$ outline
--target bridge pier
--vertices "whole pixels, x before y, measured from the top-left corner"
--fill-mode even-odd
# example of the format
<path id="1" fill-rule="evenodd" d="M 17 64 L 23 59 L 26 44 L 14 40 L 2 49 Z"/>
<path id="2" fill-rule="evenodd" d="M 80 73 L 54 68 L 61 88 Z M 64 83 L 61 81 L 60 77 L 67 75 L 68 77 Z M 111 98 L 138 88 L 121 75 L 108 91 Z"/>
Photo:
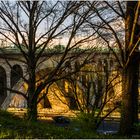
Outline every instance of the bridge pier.
<path id="1" fill-rule="evenodd" d="M 2 65 L 2 69 L 4 69 L 6 77 L 6 86 L 7 88 L 11 88 L 12 84 L 11 86 L 12 82 L 12 78 L 16 78 L 14 77 L 12 77 L 12 70 L 8 64 L 4 62 L 6 61 L 4 60 L 1 62 L 0 62 Z M 5 95 L 6 93 L 4 100 L 3 98 L 3 103 L 1 100 L 2 104 L 1 102 L 0 107 L 2 110 L 6 110 L 8 108 L 11 101 L 15 94 L 16 93 L 12 93 L 8 90 L 6 90 Z M 26 70 L 25 65 L 24 67 L 22 63 L 17 64 L 19 63 L 13 61 L 13 62 L 10 63 L 12 68 L 16 67 L 14 66 L 19 66 L 21 68 L 21 72 L 23 72 L 23 69 L 25 74 L 25 68 Z M 2 73 L 0 73 L 0 76 L 2 76 Z M 18 83 L 17 86 L 18 88 L 17 89 L 19 88 L 18 84 L 19 85 Z M 15 85 L 13 86 L 16 86 L 16 83 L 14 83 Z M 12 88 L 16 89 L 15 87 Z M 19 71 L 16 72 L 19 73 Z M 18 78 L 20 78 L 19 75 Z M 18 80 L 19 82 L 19 79 Z"/>
<path id="2" fill-rule="evenodd" d="M 7 79 L 7 88 L 10 88 L 11 84 L 10 86 L 11 81 L 10 76 L 10 71 L 6 71 Z M 11 91 L 7 90 L 7 96 L 10 96 L 10 92 Z"/>

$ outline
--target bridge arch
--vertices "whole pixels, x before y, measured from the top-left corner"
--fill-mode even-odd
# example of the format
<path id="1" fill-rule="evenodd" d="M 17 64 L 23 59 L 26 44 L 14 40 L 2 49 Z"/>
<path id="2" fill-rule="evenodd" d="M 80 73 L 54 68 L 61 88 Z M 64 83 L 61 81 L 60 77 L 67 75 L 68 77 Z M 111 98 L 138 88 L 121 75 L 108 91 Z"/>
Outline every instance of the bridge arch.
<path id="1" fill-rule="evenodd" d="M 22 76 L 23 78 L 23 71 L 21 66 L 17 64 L 16 64 L 12 66 L 11 71 L 11 75 L 10 80 L 11 78 L 11 83 L 10 84 L 12 88 L 18 81 L 19 81 Z"/>
<path id="2" fill-rule="evenodd" d="M 3 88 L 7 86 L 7 79 L 6 81 L 7 78 L 5 69 L 1 66 L 0 67 L 0 106 L 3 102 L 3 99 L 4 101 L 7 96 L 7 90 Z"/>

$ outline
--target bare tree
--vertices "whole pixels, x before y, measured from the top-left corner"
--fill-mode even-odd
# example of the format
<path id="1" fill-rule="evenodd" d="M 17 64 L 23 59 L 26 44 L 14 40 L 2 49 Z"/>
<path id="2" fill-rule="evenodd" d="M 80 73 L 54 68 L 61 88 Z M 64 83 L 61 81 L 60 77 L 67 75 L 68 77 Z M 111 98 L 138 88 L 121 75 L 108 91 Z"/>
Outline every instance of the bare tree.
<path id="1" fill-rule="evenodd" d="M 90 9 L 86 6 L 85 2 L 71 1 L 17 1 L 13 2 L 7 1 L 0 1 L 0 19 L 1 23 L 0 30 L 0 34 L 4 37 L 11 43 L 15 45 L 20 52 L 23 58 L 22 62 L 26 64 L 28 77 L 21 77 L 28 86 L 27 92 L 23 93 L 13 89 L 6 89 L 21 95 L 27 100 L 27 115 L 29 120 L 37 120 L 37 103 L 41 101 L 47 93 L 42 96 L 40 93 L 45 87 L 47 92 L 51 84 L 65 77 L 73 74 L 80 70 L 87 62 L 91 60 L 93 54 L 87 54 L 85 53 L 87 51 L 90 46 L 86 46 L 87 42 L 91 42 L 96 31 L 92 31 L 85 35 L 82 29 L 86 28 L 85 19 L 91 15 Z M 49 59 L 53 59 L 55 55 L 57 58 L 53 60 L 55 63 L 54 67 L 45 75 L 41 76 L 38 80 L 36 77 L 36 72 L 44 60 Z M 65 47 L 62 53 L 50 52 L 53 45 L 55 45 L 55 39 L 60 37 L 64 37 L 65 43 Z M 71 71 L 67 71 L 68 65 L 66 65 L 67 62 L 74 63 L 76 59 L 80 58 L 83 53 L 85 54 L 81 61 L 79 69 L 71 69 Z M 75 49 L 75 48 L 82 46 L 87 47 L 87 49 L 83 49 L 80 53 L 74 53 Z M 8 61 L 6 62 L 10 65 Z M 79 33 L 81 36 L 79 37 Z"/>
<path id="2" fill-rule="evenodd" d="M 110 115 L 113 111 L 120 107 L 120 94 L 121 90 L 118 90 L 119 85 L 120 87 L 121 80 L 119 72 L 118 73 L 115 67 L 116 66 L 112 66 L 112 71 L 110 67 L 107 63 L 97 65 L 95 61 L 89 64 L 84 66 L 80 71 L 74 75 L 67 77 L 66 78 L 62 80 L 57 82 L 58 88 L 57 90 L 61 91 L 62 96 L 63 96 L 68 99 L 64 103 L 64 101 L 60 99 L 63 103 L 69 106 L 69 108 L 80 111 L 80 113 L 86 117 L 86 121 L 89 120 L 90 127 L 91 126 L 96 130 L 104 119 Z M 101 52 L 96 52 L 96 53 L 95 57 L 97 57 L 102 58 L 104 54 L 105 56 L 106 59 L 109 59 L 109 55 L 108 51 L 105 55 L 103 51 Z M 97 59 L 98 58 L 93 58 L 96 60 Z M 53 92 L 55 93 L 55 89 Z M 117 89 L 117 91 L 114 90 Z"/>
<path id="3" fill-rule="evenodd" d="M 139 66 L 139 51 L 140 33 L 140 26 L 138 23 L 140 7 L 140 3 L 139 1 L 135 2 L 123 2 L 118 1 L 114 2 L 105 1 L 103 2 L 99 2 L 98 5 L 94 6 L 91 2 L 88 3 L 91 9 L 96 13 L 98 24 L 94 22 L 94 18 L 88 22 L 94 30 L 97 26 L 101 30 L 98 30 L 98 35 L 105 43 L 104 45 L 108 47 L 111 50 L 115 57 L 119 65 L 122 77 L 122 107 L 121 105 L 122 111 L 120 129 L 121 134 L 126 135 L 130 135 L 134 133 L 135 133 L 135 125 L 138 121 L 138 88 Z M 115 52 L 115 48 L 117 49 L 117 53 Z"/>

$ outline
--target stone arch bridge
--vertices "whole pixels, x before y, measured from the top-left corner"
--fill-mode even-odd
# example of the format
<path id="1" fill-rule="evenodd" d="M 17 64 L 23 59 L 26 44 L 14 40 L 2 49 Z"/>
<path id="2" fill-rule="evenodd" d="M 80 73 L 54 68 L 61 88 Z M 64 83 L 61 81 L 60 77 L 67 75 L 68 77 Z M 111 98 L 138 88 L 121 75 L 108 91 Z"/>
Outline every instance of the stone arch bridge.
<path id="1" fill-rule="evenodd" d="M 9 90 L 5 90 L 3 87 L 18 89 L 21 85 L 23 81 L 19 78 L 22 76 L 26 76 L 27 72 L 27 68 L 25 64 L 25 63 L 22 62 L 23 58 L 20 53 L 16 52 L 7 52 L 6 54 L 6 60 L 5 58 L 5 54 L 4 56 L 1 52 L 0 55 L 0 108 L 3 109 L 7 109 L 12 99 L 15 94 L 11 93 L 10 92 Z M 60 53 L 53 55 L 53 57 L 47 57 L 49 56 L 48 54 L 44 54 L 42 57 L 41 61 L 45 58 L 47 59 L 40 64 L 37 71 L 48 68 L 52 68 L 56 66 L 57 64 L 57 60 L 63 55 Z M 110 59 L 108 56 L 108 53 L 103 53 L 101 57 L 101 54 L 97 53 L 93 59 L 94 59 L 94 62 L 97 62 L 98 67 L 100 67 L 106 63 L 110 68 L 111 70 L 114 63 L 114 62 L 111 57 Z M 17 72 L 18 74 L 18 75 L 16 74 Z"/>

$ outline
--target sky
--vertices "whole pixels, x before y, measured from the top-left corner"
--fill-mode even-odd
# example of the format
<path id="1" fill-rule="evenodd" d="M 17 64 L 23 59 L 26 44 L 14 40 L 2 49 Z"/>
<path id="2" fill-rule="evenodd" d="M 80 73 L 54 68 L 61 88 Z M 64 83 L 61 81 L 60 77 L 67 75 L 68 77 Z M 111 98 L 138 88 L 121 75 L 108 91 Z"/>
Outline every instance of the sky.
<path id="1" fill-rule="evenodd" d="M 47 28 L 51 28 L 52 27 L 51 25 L 51 21 L 53 21 L 52 18 L 54 15 L 52 14 L 48 19 L 43 21 L 38 28 L 36 36 L 36 40 L 40 35 L 41 37 L 41 34 L 45 32 L 46 29 L 47 31 Z M 55 44 L 59 44 L 66 45 L 68 41 L 69 37 L 70 36 L 67 36 L 66 34 L 59 37 L 57 37 L 52 41 L 53 43 L 52 42 L 53 46 Z M 24 13 L 26 12 L 21 11 L 19 12 L 21 21 L 21 25 L 25 27 L 26 25 L 27 27 L 27 31 L 28 29 L 28 18 L 26 14 Z M 65 28 L 65 26 L 67 26 L 71 24 L 72 18 L 73 17 L 70 17 L 66 19 L 65 22 L 64 21 L 62 25 L 61 23 L 61 28 Z M 81 34 L 77 36 L 75 40 L 77 40 L 81 39 L 82 34 L 81 36 Z M 60 8 L 57 14 L 58 17 L 61 17 L 61 15 L 58 15 L 62 12 Z M 110 18 L 112 14 L 110 13 L 111 14 L 106 14 L 106 18 L 109 19 L 109 16 Z M 22 42 L 22 39 L 19 37 L 20 42 Z M 13 9 L 13 13 L 15 11 L 16 13 L 16 9 Z M 53 2 L 51 0 L 52 4 L 56 3 L 53 1 Z M 21 28 L 22 32 L 26 30 L 24 30 L 22 29 L 24 28 Z M 97 42 L 98 41 L 94 41 L 96 45 Z M 12 3 L 16 2 L 12 0 Z M 11 35 L 9 35 L 12 39 L 13 39 Z M 55 21 L 58 19 L 53 20 Z M 56 31 L 59 32 L 59 30 Z M 97 22 L 97 17 L 96 20 Z M 1 35 L 0 37 L 1 39 Z M 7 45 L 6 43 L 5 45 Z"/>

